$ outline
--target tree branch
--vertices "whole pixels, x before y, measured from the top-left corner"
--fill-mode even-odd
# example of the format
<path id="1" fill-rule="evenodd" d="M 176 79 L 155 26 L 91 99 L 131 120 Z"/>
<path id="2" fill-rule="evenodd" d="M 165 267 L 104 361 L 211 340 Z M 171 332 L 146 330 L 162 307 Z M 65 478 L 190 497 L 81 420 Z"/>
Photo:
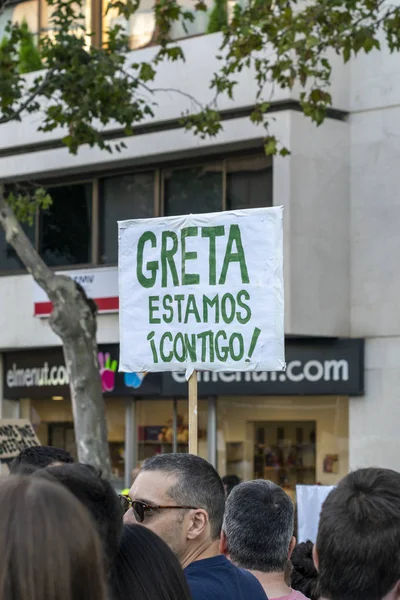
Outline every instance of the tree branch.
<path id="1" fill-rule="evenodd" d="M 139 80 L 132 75 L 129 75 L 131 79 L 133 79 L 138 82 L 139 86 L 143 88 L 147 92 L 152 95 L 159 93 L 174 93 L 186 98 L 189 100 L 201 110 L 204 110 L 204 105 L 197 99 L 191 94 L 183 91 L 176 88 L 152 88 L 148 86 L 143 82 Z M 215 105 L 216 97 L 209 105 Z"/>
<path id="2" fill-rule="evenodd" d="M 50 80 L 55 70 L 56 69 L 50 69 L 47 73 L 40 85 L 34 90 L 31 93 L 21 105 L 12 113 L 8 115 L 4 115 L 0 117 L 0 125 L 19 119 L 19 117 L 28 107 L 35 99 L 39 95 L 44 91 Z"/>
<path id="3" fill-rule="evenodd" d="M 10 0 L 0 0 L 0 16 L 2 16 L 3 15 L 5 11 L 9 4 L 10 6 L 11 4 Z"/>

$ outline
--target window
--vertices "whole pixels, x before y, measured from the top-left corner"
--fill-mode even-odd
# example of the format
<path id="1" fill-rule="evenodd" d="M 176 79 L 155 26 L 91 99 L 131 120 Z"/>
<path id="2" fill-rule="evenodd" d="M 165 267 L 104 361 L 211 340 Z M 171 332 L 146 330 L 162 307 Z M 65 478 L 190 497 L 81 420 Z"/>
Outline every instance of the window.
<path id="1" fill-rule="evenodd" d="M 196 167 L 175 169 L 164 172 L 164 211 L 166 216 L 194 213 L 201 213 L 214 212 L 222 210 L 223 202 L 223 172 L 222 163 L 212 163 L 210 164 Z"/>
<path id="2" fill-rule="evenodd" d="M 102 193 L 101 236 L 102 241 L 101 252 L 101 263 L 106 264 L 116 264 L 118 260 L 118 234 L 117 221 L 121 220 L 139 218 L 146 218 L 154 216 L 155 172 L 138 173 L 107 178 L 102 181 Z"/>
<path id="3" fill-rule="evenodd" d="M 176 40 L 197 35 L 201 35 L 206 33 L 209 24 L 210 14 L 214 7 L 214 0 L 204 0 L 207 7 L 207 12 L 199 11 L 194 11 L 194 4 L 193 0 L 179 0 L 179 4 L 183 9 L 184 11 L 192 13 L 193 17 L 193 21 L 186 20 L 184 25 L 182 22 L 175 21 L 172 25 L 170 33 L 171 39 Z"/>
<path id="4" fill-rule="evenodd" d="M 47 188 L 54 202 L 49 209 L 40 214 L 37 227 L 24 227 L 28 236 L 48 265 L 54 267 L 94 264 L 116 265 L 118 261 L 118 231 L 117 222 L 130 219 L 150 218 L 160 214 L 168 216 L 203 213 L 269 206 L 273 206 L 272 173 L 272 160 L 261 154 L 227 158 L 222 160 L 189 166 L 181 165 L 175 168 L 155 169 L 111 176 L 101 179 L 93 194 L 93 182 L 60 185 Z M 24 268 L 13 249 L 7 243 L 0 227 L 0 271 L 20 270 Z M 91 209 L 94 200 L 95 210 Z"/>
<path id="5" fill-rule="evenodd" d="M 92 222 L 92 183 L 83 183 L 50 188 L 47 189 L 53 200 L 53 205 L 41 214 L 40 223 L 40 231 L 39 250 L 42 257 L 49 266 L 60 266 L 86 264 L 91 262 Z"/>
<path id="6" fill-rule="evenodd" d="M 231 210 L 272 206 L 273 202 L 272 179 L 272 168 L 271 159 L 265 156 L 255 156 L 230 159 L 227 160 L 227 209 Z"/>
<path id="7" fill-rule="evenodd" d="M 107 10 L 109 0 L 103 0 L 103 37 L 106 41 L 108 30 L 118 25 L 122 26 L 124 34 L 128 36 L 129 40 L 129 47 L 132 49 L 137 49 L 145 46 L 151 43 L 155 29 L 154 0 L 141 0 L 138 10 L 127 21 L 123 16 L 119 15 L 117 9 L 113 9 Z"/>
<path id="8" fill-rule="evenodd" d="M 2 228 L 0 226 L 0 270 L 15 270 L 26 269 L 22 263 L 19 259 L 13 247 L 6 243 L 5 234 Z M 30 241 L 34 244 L 35 234 L 35 227 L 23 224 L 23 228 L 28 237 Z"/>
<path id="9" fill-rule="evenodd" d="M 17 23 L 21 24 L 25 19 L 29 28 L 29 29 L 33 34 L 37 34 L 39 27 L 39 17 L 38 0 L 24 0 L 26 1 L 12 2 L 9 3 L 0 16 L 0 40 L 2 39 L 5 33 L 5 28 L 8 22 Z"/>
<path id="10" fill-rule="evenodd" d="M 124 33 L 128 36 L 130 49 L 135 49 L 142 48 L 152 43 L 153 37 L 155 34 L 155 15 L 154 10 L 155 0 L 141 0 L 138 10 L 127 21 L 123 16 L 119 16 L 116 9 L 107 10 L 109 0 L 103 0 L 103 37 L 106 41 L 108 30 L 118 25 L 122 26 Z M 186 20 L 185 27 L 182 23 L 177 21 L 172 24 L 170 32 L 170 37 L 175 40 L 183 38 L 206 33 L 208 25 L 210 12 L 214 5 L 214 0 L 205 0 L 209 12 L 197 11 L 193 11 L 193 0 L 179 0 L 179 4 L 184 10 L 193 14 L 193 21 Z"/>
<path id="11" fill-rule="evenodd" d="M 81 19 L 76 18 L 76 25 L 70 33 L 79 36 L 84 33 L 82 28 L 85 28 L 86 32 L 90 34 L 92 27 L 91 19 L 92 13 L 92 0 L 82 0 L 79 5 L 75 3 L 74 10 L 78 16 L 79 12 L 84 17 Z M 49 6 L 47 0 L 40 0 L 40 34 L 51 37 L 54 31 L 53 16 L 55 8 L 54 6 Z"/>
<path id="12" fill-rule="evenodd" d="M 324 485 L 336 485 L 339 480 L 347 474 L 349 465 L 349 402 L 347 397 L 309 397 L 305 396 L 265 397 L 250 396 L 245 398 L 241 397 L 219 397 L 217 414 L 218 422 L 218 469 L 221 475 L 236 474 L 243 480 L 264 479 L 271 480 L 282 487 L 295 501 L 296 493 L 296 485 L 313 485 L 317 483 Z"/>

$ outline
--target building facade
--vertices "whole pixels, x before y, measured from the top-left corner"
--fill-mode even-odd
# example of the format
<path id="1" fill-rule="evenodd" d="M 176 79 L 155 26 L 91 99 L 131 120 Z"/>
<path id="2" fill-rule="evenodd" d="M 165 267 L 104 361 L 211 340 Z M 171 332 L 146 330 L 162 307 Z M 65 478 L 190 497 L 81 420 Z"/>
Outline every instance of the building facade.
<path id="1" fill-rule="evenodd" d="M 400 249 L 400 203 L 395 162 L 400 151 L 400 88 L 396 82 L 397 58 L 383 50 L 343 66 L 334 56 L 333 109 L 318 129 L 299 111 L 298 90 L 273 92 L 271 129 L 291 151 L 290 157 L 266 158 L 263 152 L 263 131 L 247 119 L 256 94 L 252 72 L 241 73 L 234 100 L 220 99 L 224 130 L 214 139 L 200 139 L 180 128 L 179 117 L 191 104 L 186 96 L 180 92 L 157 92 L 155 117 L 137 128 L 135 136 L 124 139 L 127 149 L 120 155 L 83 147 L 74 157 L 61 145 L 62 132 L 37 133 L 37 115 L 18 123 L 0 126 L 0 180 L 41 181 L 51 192 L 54 205 L 26 232 L 48 264 L 75 277 L 99 303 L 98 338 L 102 372 L 112 370 L 114 386 L 105 392 L 114 477 L 128 481 L 131 467 L 155 452 L 187 449 L 186 389 L 180 374 L 125 376 L 116 372 L 118 357 L 117 220 L 277 205 L 284 205 L 285 328 L 288 368 L 285 374 L 200 374 L 200 453 L 217 465 L 221 474 L 235 473 L 245 478 L 269 477 L 292 492 L 296 483 L 334 483 L 351 468 L 372 464 L 400 469 L 396 450 L 400 375 L 400 318 L 397 304 L 400 276 L 395 257 Z M 42 442 L 74 449 L 72 415 L 60 342 L 48 325 L 48 300 L 24 271 L 0 231 L 0 334 L 1 416 L 31 418 Z M 170 83 L 204 103 L 210 100 L 209 80 L 218 67 L 219 34 L 192 37 L 181 42 L 187 62 L 162 65 L 154 87 L 171 89 Z M 142 25 L 132 24 L 132 47 L 139 46 L 146 27 L 151 29 L 151 12 L 140 15 Z M 150 58 L 155 49 L 135 49 L 134 61 Z"/>

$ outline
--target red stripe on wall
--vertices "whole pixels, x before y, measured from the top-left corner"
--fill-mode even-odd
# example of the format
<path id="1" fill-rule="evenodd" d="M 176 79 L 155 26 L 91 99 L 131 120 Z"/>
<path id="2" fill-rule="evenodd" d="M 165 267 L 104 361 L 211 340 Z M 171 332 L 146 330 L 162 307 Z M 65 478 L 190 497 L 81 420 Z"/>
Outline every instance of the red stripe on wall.
<path id="1" fill-rule="evenodd" d="M 94 299 L 98 307 L 100 312 L 105 311 L 119 311 L 119 297 L 109 297 L 107 298 Z M 50 315 L 52 311 L 52 303 L 47 301 L 48 302 L 39 302 L 34 304 L 34 316 L 41 316 Z"/>
<path id="2" fill-rule="evenodd" d="M 107 297 L 109 298 L 105 298 L 95 299 L 96 304 L 97 304 L 100 311 L 119 310 L 119 298 L 117 297 Z"/>

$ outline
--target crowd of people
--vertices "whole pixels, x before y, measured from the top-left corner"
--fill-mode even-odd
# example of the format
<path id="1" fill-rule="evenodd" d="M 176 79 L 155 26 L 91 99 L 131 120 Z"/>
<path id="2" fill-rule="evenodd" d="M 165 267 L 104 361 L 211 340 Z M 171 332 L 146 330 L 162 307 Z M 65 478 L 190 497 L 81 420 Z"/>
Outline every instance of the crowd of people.
<path id="1" fill-rule="evenodd" d="M 163 454 L 146 460 L 134 479 L 129 495 L 118 496 L 109 482 L 90 466 L 75 463 L 67 452 L 49 447 L 25 449 L 10 466 L 10 476 L 0 481 L 0 600 L 267 600 L 397 600 L 400 596 L 400 473 L 386 469 L 370 468 L 352 472 L 330 493 L 322 508 L 317 541 L 296 544 L 293 503 L 284 491 L 272 482 L 261 480 L 246 482 L 231 479 L 222 481 L 216 470 L 207 461 L 189 454 Z"/>

